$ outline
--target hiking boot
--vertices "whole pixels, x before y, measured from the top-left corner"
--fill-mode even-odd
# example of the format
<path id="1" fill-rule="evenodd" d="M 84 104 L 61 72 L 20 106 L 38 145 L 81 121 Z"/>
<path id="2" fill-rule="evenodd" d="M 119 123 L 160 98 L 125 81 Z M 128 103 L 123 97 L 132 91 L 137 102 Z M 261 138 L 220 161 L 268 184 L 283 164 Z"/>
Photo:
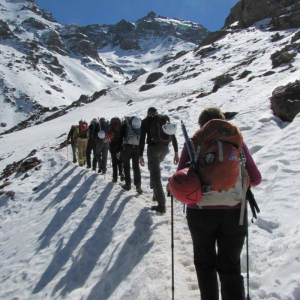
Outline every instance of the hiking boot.
<path id="1" fill-rule="evenodd" d="M 92 166 L 87 166 L 87 169 L 90 169 L 91 167 Z"/>
<path id="2" fill-rule="evenodd" d="M 154 211 L 161 213 L 166 213 L 166 209 L 165 206 L 158 205 L 157 206 L 153 206 L 152 205 L 151 210 Z"/>
<path id="3" fill-rule="evenodd" d="M 99 175 L 102 171 L 101 169 L 98 169 L 98 170 Z"/>
<path id="4" fill-rule="evenodd" d="M 131 189 L 131 185 L 129 184 L 125 184 L 121 186 L 122 188 L 128 191 Z"/>
<path id="5" fill-rule="evenodd" d="M 112 181 L 114 183 L 118 182 L 117 181 L 117 179 L 113 178 Z"/>
<path id="6" fill-rule="evenodd" d="M 143 192 L 143 190 L 142 190 L 140 185 L 137 185 L 136 187 L 136 191 L 138 194 L 142 194 Z"/>
<path id="7" fill-rule="evenodd" d="M 77 163 L 77 160 L 75 159 L 73 159 L 73 163 Z"/>

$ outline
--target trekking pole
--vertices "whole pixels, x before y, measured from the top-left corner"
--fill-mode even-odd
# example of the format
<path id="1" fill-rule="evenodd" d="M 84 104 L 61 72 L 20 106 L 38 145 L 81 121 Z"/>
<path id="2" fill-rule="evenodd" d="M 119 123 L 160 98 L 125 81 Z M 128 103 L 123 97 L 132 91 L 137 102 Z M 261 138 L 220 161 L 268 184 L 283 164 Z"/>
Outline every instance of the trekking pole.
<path id="1" fill-rule="evenodd" d="M 173 197 L 171 194 L 171 240 L 172 258 L 172 300 L 174 300 L 174 293 L 175 289 L 174 284 L 174 230 L 173 207 Z"/>
<path id="2" fill-rule="evenodd" d="M 67 146 L 67 160 L 69 160 L 68 155 L 68 143 Z"/>
<path id="3" fill-rule="evenodd" d="M 247 293 L 246 300 L 251 300 L 250 296 L 249 279 L 249 240 L 248 236 L 249 237 L 248 225 L 247 223 L 247 227 L 246 242 L 246 252 L 247 268 Z"/>

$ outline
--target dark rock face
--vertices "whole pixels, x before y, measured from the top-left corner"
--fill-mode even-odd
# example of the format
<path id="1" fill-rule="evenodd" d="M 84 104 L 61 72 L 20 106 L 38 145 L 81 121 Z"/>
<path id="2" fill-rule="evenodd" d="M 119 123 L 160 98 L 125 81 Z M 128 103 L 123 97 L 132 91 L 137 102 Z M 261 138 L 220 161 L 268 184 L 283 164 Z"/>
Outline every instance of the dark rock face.
<path id="1" fill-rule="evenodd" d="M 159 72 L 154 72 L 156 73 L 152 73 L 147 77 L 146 82 L 147 84 L 152 83 L 156 81 L 162 77 L 163 75 L 163 73 Z"/>
<path id="2" fill-rule="evenodd" d="M 172 37 L 193 43 L 198 44 L 209 34 L 209 31 L 199 24 L 185 21 L 175 22 L 161 16 L 157 16 L 154 12 L 150 12 L 146 17 L 142 18 L 135 22 L 129 22 L 122 20 L 115 25 L 89 25 L 82 28 L 83 32 L 89 37 L 97 49 L 100 49 L 108 45 L 115 46 L 119 45 L 122 50 L 141 50 L 141 41 L 148 38 L 163 38 Z"/>
<path id="3" fill-rule="evenodd" d="M 87 36 L 85 35 L 83 31 L 79 26 L 72 24 L 73 25 L 68 25 L 64 27 L 62 34 L 62 36 L 66 45 L 66 47 L 70 49 L 75 55 L 82 56 L 88 56 L 98 61 L 100 61 L 100 59 L 97 51 L 93 44 L 89 41 Z"/>
<path id="4" fill-rule="evenodd" d="M 26 25 L 32 28 L 40 30 L 46 29 L 47 27 L 44 23 L 32 17 L 31 17 L 27 19 L 22 22 L 23 25 Z"/>
<path id="5" fill-rule="evenodd" d="M 297 56 L 297 52 L 298 52 L 300 48 L 300 44 L 291 44 L 293 45 L 288 45 L 283 48 L 282 50 L 278 51 L 277 51 L 271 55 L 272 64 L 273 68 L 276 68 L 283 64 L 288 64 L 293 62 L 295 57 Z"/>
<path id="6" fill-rule="evenodd" d="M 24 173 L 33 168 L 39 165 L 42 161 L 35 157 L 33 156 L 36 154 L 37 150 L 33 150 L 25 159 L 18 161 L 6 166 L 6 167 L 3 171 L 0 177 L 0 180 L 2 180 L 9 177 L 10 176 L 14 173 L 18 173 L 20 172 Z"/>
<path id="7" fill-rule="evenodd" d="M 300 111 L 300 81 L 296 80 L 295 82 L 287 84 L 286 86 L 279 86 L 274 90 L 270 99 L 271 103 L 271 108 L 276 116 L 283 120 L 283 121 L 287 121 L 292 122 L 294 118 Z"/>
<path id="8" fill-rule="evenodd" d="M 11 30 L 10 29 L 6 22 L 2 20 L 0 20 L 0 40 L 2 39 L 4 40 L 12 38 L 15 36 Z"/>
<path id="9" fill-rule="evenodd" d="M 155 84 L 146 84 L 142 86 L 141 86 L 139 91 L 141 92 L 146 91 L 155 87 Z"/>
<path id="10" fill-rule="evenodd" d="M 300 22 L 299 11 L 300 9 L 298 1 L 290 0 L 241 0 L 232 8 L 230 13 L 225 21 L 224 28 L 229 27 L 232 23 L 238 22 L 237 28 L 245 28 L 251 26 L 255 23 L 261 20 L 268 18 L 272 19 L 271 23 L 274 27 L 275 30 L 285 29 L 299 27 Z"/>

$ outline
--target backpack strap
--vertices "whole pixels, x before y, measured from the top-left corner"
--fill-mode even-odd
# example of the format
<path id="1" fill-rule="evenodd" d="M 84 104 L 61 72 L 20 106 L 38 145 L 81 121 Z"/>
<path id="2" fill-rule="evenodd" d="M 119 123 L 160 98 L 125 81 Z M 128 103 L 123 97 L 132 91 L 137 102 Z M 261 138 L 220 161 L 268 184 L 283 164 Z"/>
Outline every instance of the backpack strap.
<path id="1" fill-rule="evenodd" d="M 222 144 L 219 140 L 216 140 L 218 144 L 219 156 L 219 161 L 224 161 L 223 149 L 223 145 Z"/>

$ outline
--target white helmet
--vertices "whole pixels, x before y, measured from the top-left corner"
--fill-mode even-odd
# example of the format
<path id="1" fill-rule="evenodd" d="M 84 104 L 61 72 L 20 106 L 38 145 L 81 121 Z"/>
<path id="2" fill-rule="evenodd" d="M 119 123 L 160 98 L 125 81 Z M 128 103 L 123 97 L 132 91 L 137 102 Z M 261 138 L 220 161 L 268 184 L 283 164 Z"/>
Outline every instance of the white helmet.
<path id="1" fill-rule="evenodd" d="M 162 129 L 164 132 L 165 133 L 169 135 L 175 135 L 177 130 L 177 124 L 173 124 L 167 123 L 163 125 L 162 128 Z"/>
<path id="2" fill-rule="evenodd" d="M 135 129 L 139 129 L 141 126 L 141 119 L 140 119 L 136 117 L 135 116 L 132 120 L 132 127 Z"/>
<path id="3" fill-rule="evenodd" d="M 101 139 L 105 139 L 105 132 L 102 130 L 101 129 L 98 133 L 98 137 Z"/>

